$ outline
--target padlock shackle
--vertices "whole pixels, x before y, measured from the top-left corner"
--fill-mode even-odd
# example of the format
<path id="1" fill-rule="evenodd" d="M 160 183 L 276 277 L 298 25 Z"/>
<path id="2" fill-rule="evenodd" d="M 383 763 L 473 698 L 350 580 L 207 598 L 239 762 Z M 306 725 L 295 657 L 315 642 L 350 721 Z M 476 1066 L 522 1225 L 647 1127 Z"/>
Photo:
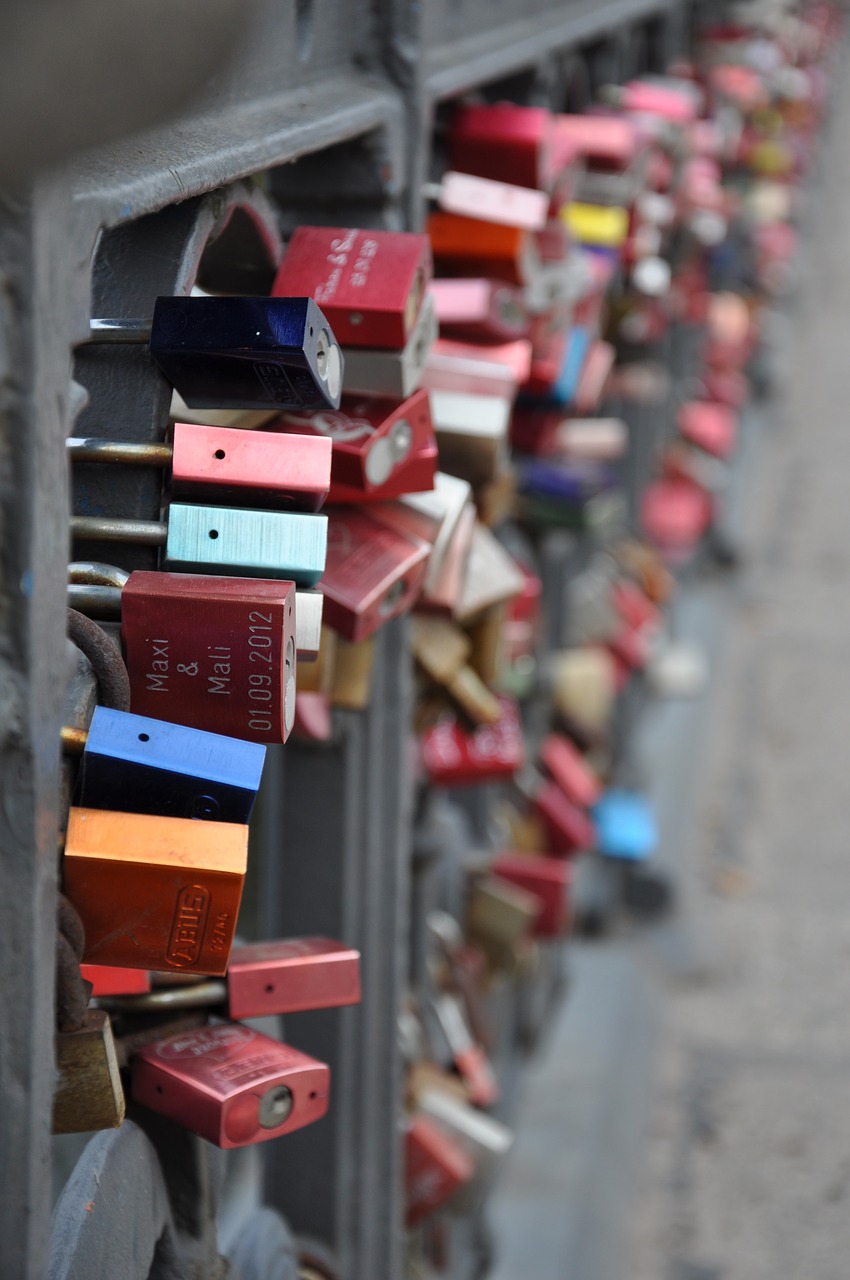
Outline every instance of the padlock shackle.
<path id="1" fill-rule="evenodd" d="M 111 541 L 134 545 L 157 546 L 165 546 L 167 538 L 167 525 L 163 522 L 111 517 L 75 516 L 71 518 L 71 532 L 74 539 L 86 541 Z"/>
<path id="2" fill-rule="evenodd" d="M 208 981 L 180 986 L 168 986 L 146 993 L 135 995 L 97 997 L 98 1005 L 112 1012 L 130 1013 L 153 1012 L 178 1009 L 193 1009 L 212 1008 L 227 1004 L 227 983 L 218 979 Z"/>
<path id="3" fill-rule="evenodd" d="M 84 561 L 73 561 L 68 564 L 68 578 L 69 584 L 89 585 L 96 585 L 122 589 L 131 575 L 128 570 L 102 562 Z"/>
<path id="4" fill-rule="evenodd" d="M 144 345 L 148 343 L 151 331 L 151 321 L 139 318 L 95 318 L 90 321 L 90 331 L 84 345 L 107 344 L 121 344 Z"/>
<path id="5" fill-rule="evenodd" d="M 73 462 L 107 463 L 142 466 L 163 467 L 170 465 L 173 458 L 173 448 L 170 444 L 151 442 L 134 442 L 93 438 L 82 438 L 68 437 L 66 441 L 66 448 L 69 456 Z"/>

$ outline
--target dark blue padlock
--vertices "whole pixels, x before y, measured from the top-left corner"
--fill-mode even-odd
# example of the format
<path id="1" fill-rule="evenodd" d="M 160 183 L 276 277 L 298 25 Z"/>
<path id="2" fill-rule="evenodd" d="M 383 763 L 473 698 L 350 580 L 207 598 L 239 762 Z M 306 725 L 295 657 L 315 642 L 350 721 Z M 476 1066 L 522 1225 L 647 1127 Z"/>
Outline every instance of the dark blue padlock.
<path id="1" fill-rule="evenodd" d="M 152 322 L 104 319 L 92 321 L 89 343 L 148 342 L 151 356 L 188 405 L 194 408 L 244 409 L 304 409 L 338 407 L 342 389 L 343 357 L 327 319 L 311 298 L 163 296 L 156 300 Z"/>
<path id="2" fill-rule="evenodd" d="M 266 748 L 261 744 L 98 706 L 92 718 L 78 774 L 76 804 L 86 808 L 247 824 L 259 786 Z"/>
<path id="3" fill-rule="evenodd" d="M 609 465 L 587 459 L 557 460 L 530 459 L 521 463 L 518 469 L 518 488 L 521 493 L 578 505 L 583 504 L 600 492 L 618 487 L 617 471 Z"/>

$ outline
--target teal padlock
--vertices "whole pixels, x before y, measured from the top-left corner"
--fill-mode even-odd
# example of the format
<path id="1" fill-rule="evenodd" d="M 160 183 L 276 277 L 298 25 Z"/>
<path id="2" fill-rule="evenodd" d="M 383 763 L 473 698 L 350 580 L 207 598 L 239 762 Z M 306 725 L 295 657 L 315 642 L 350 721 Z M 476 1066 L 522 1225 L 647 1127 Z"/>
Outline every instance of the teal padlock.
<path id="1" fill-rule="evenodd" d="M 320 514 L 244 509 L 171 503 L 167 522 L 99 517 L 73 517 L 71 524 L 72 537 L 81 540 L 113 541 L 163 547 L 162 567 L 171 570 L 250 577 L 288 579 L 302 587 L 315 586 L 324 572 L 327 548 L 327 517 Z"/>

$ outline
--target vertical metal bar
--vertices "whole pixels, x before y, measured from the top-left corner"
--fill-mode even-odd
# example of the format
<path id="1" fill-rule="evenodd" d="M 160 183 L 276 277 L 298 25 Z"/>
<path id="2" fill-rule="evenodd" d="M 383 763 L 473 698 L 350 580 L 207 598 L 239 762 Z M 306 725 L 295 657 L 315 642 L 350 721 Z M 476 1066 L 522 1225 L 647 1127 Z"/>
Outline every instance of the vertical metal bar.
<path id="1" fill-rule="evenodd" d="M 280 831 L 266 835 L 278 843 L 282 877 L 273 911 L 275 928 L 279 934 L 322 933 L 337 937 L 362 950 L 363 1001 L 359 1007 L 294 1015 L 286 1019 L 287 1040 L 331 1064 L 331 1106 L 328 1118 L 268 1149 L 266 1198 L 288 1217 L 296 1231 L 317 1237 L 333 1249 L 342 1275 L 394 1280 L 401 1274 L 401 1150 L 399 1133 L 402 1069 L 396 1021 L 406 986 L 410 889 L 411 772 L 408 737 L 412 706 L 412 685 L 406 620 L 389 623 L 377 638 L 371 707 L 361 713 L 337 713 L 338 738 L 330 747 L 312 748 L 293 744 L 287 748 Z"/>
<path id="2" fill-rule="evenodd" d="M 66 554 L 67 500 L 62 439 L 70 382 L 61 326 L 48 323 L 56 307 L 62 308 L 67 280 L 49 254 L 59 248 L 49 222 L 61 218 L 62 201 L 56 190 L 0 200 L 0 483 L 0 794 L 0 925 L 4 980 L 0 987 L 0 1149 L 7 1154 L 0 1177 L 0 1220 L 4 1276 L 40 1278 L 46 1274 L 50 1192 L 49 1139 L 52 1089 L 56 863 L 59 739 L 66 664 L 64 583 Z"/>

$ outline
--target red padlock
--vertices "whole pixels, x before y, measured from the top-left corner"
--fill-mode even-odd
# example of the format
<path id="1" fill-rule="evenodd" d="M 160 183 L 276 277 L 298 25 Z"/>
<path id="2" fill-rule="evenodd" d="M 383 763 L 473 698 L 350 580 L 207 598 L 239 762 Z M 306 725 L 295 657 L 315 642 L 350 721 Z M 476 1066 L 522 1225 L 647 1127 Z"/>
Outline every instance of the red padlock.
<path id="1" fill-rule="evenodd" d="M 714 457 L 722 459 L 728 458 L 734 450 L 737 436 L 737 419 L 733 410 L 723 404 L 700 400 L 682 403 L 677 416 L 677 425 L 680 433 L 684 439 Z"/>
<path id="2" fill-rule="evenodd" d="M 328 1066 L 247 1026 L 234 1023 L 220 1023 L 179 1033 L 143 1048 L 132 1058 L 131 1097 L 221 1148 L 234 1148 L 267 1141 L 319 1120 L 328 1110 L 330 1077 Z"/>
<path id="3" fill-rule="evenodd" d="M 518 704 L 512 699 L 504 696 L 498 698 L 503 712 L 496 725 L 485 725 L 471 731 L 462 726 L 456 718 L 447 716 L 425 732 L 420 740 L 423 765 L 431 781 L 441 786 L 467 786 L 494 779 L 511 777 L 524 765 L 525 749 Z"/>
<path id="4" fill-rule="evenodd" d="M 131 686 L 131 707 L 134 713 L 260 742 L 285 742 L 294 721 L 296 656 L 295 585 L 287 582 L 140 571 L 133 573 L 121 592 L 123 642 Z"/>
<path id="5" fill-rule="evenodd" d="M 413 534 L 391 527 L 369 511 L 340 506 L 330 512 L 326 568 L 321 587 L 325 598 L 324 621 L 348 640 L 359 641 L 372 634 L 387 621 L 409 610 L 418 598 L 424 582 L 431 550 L 429 543 Z"/>
<path id="6" fill-rule="evenodd" d="M 543 821 L 548 839 L 550 852 L 557 857 L 568 857 L 580 851 L 592 849 L 595 843 L 595 828 L 592 820 L 584 810 L 572 801 L 556 782 L 547 780 L 541 782 L 534 790 L 531 797 L 531 808 Z"/>
<path id="7" fill-rule="evenodd" d="M 397 404 L 382 398 L 343 396 L 339 410 L 318 411 L 310 414 L 286 413 L 266 425 L 266 430 L 312 434 L 329 437 L 332 444 L 330 501 L 334 502 L 393 497 L 405 492 L 432 487 L 437 455 L 428 394 L 421 389 Z M 356 495 L 350 499 L 346 496 L 350 492 Z"/>
<path id="8" fill-rule="evenodd" d="M 430 281 L 429 292 L 434 301 L 441 336 L 484 343 L 505 342 L 528 336 L 530 322 L 521 291 L 503 282 L 481 278 L 449 278 Z"/>
<path id="9" fill-rule="evenodd" d="M 533 932 L 536 937 L 553 938 L 562 936 L 568 927 L 570 916 L 569 892 L 572 878 L 572 867 L 568 862 L 539 855 L 503 853 L 496 858 L 491 869 L 493 874 L 532 893 L 540 902 L 539 913 L 533 927 Z"/>
<path id="10" fill-rule="evenodd" d="M 549 734 L 543 741 L 540 748 L 539 757 L 541 763 L 568 798 L 579 807 L 588 808 L 595 804 L 602 794 L 602 784 L 579 750 L 566 736 L 559 734 Z"/>
<path id="11" fill-rule="evenodd" d="M 299 226 L 291 237 L 272 289 L 273 296 L 309 296 L 319 303 L 341 346 L 398 349 L 404 347 L 414 328 L 432 271 L 431 248 L 427 236 L 403 232 L 341 228 Z"/>
<path id="12" fill-rule="evenodd" d="M 361 1001 L 360 952 L 336 941 L 322 937 L 303 937 L 234 946 L 231 951 L 227 974 L 228 1014 L 233 1020 L 356 1004 Z"/>
<path id="13" fill-rule="evenodd" d="M 475 1164 L 462 1146 L 425 1114 L 416 1114 L 408 1122 L 405 1137 L 405 1168 L 406 1226 L 413 1227 L 438 1210 L 463 1186 L 472 1180 L 475 1173 Z"/>
<path id="14" fill-rule="evenodd" d="M 469 104 L 458 109 L 449 122 L 448 145 L 451 168 L 502 182 L 507 178 L 516 185 L 544 190 L 548 189 L 554 177 L 552 147 L 552 115 L 544 108 L 520 106 L 507 102 L 492 104 Z"/>

